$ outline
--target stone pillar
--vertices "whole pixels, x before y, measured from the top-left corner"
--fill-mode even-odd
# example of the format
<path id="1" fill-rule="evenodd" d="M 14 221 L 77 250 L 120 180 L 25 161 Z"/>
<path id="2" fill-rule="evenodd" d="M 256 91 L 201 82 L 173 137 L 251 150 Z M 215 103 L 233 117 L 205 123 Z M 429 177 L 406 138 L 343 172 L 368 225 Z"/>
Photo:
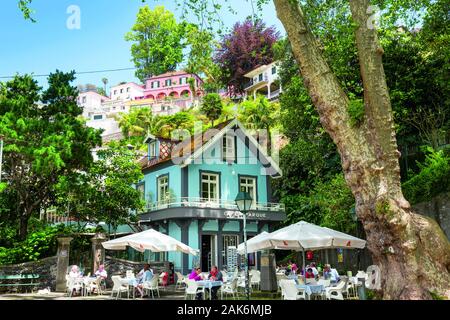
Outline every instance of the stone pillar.
<path id="1" fill-rule="evenodd" d="M 57 256 L 57 264 L 56 287 L 56 292 L 62 292 L 66 291 L 66 278 L 67 270 L 69 265 L 69 261 L 70 243 L 73 238 L 69 237 L 61 237 L 57 239 L 58 243 Z"/>
<path id="2" fill-rule="evenodd" d="M 94 274 L 98 269 L 99 265 L 104 263 L 105 257 L 105 251 L 102 245 L 102 244 L 106 239 L 105 235 L 101 233 L 97 233 L 92 239 L 91 237 L 92 247 L 93 258 L 92 263 L 92 274 Z"/>
<path id="3" fill-rule="evenodd" d="M 276 267 L 275 254 L 270 252 L 269 250 L 264 250 L 261 254 L 261 282 L 260 287 L 262 292 L 263 291 L 276 292 L 277 290 Z"/>

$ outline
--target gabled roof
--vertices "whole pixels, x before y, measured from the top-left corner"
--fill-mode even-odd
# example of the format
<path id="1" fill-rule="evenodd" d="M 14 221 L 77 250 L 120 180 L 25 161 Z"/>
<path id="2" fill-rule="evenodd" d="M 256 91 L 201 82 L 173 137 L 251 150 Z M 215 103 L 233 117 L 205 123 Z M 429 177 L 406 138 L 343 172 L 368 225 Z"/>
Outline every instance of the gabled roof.
<path id="1" fill-rule="evenodd" d="M 239 138 L 243 139 L 247 137 L 249 141 L 259 153 L 260 157 L 264 158 L 266 163 L 265 167 L 273 169 L 274 173 L 269 175 L 276 177 L 281 177 L 281 170 L 275 161 L 269 156 L 267 154 L 262 147 L 251 134 L 249 134 L 242 124 L 236 119 L 231 119 L 213 127 L 204 132 L 197 134 L 182 141 L 173 142 L 172 150 L 176 148 L 181 156 L 177 164 L 184 167 L 192 163 L 195 159 L 199 157 L 209 148 L 213 146 L 230 130 L 234 128 L 240 129 L 240 131 L 244 136 Z M 144 170 L 155 165 L 172 159 L 171 154 L 163 158 L 147 161 L 147 159 L 141 159 L 140 162 Z"/>
<path id="2" fill-rule="evenodd" d="M 213 132 L 208 133 L 208 130 L 205 134 L 207 139 L 203 139 L 204 143 L 196 143 L 199 145 L 194 151 L 191 156 L 187 157 L 182 166 L 186 166 L 193 162 L 193 160 L 199 157 L 210 147 L 211 147 L 224 136 L 227 132 L 235 127 L 241 130 L 244 136 L 248 138 L 250 143 L 254 145 L 259 153 L 266 161 L 274 170 L 276 174 L 270 175 L 272 176 L 281 177 L 281 170 L 275 161 L 266 153 L 262 147 L 256 140 L 244 127 L 237 119 L 234 119 L 213 128 L 221 130 L 219 133 Z M 239 137 L 242 139 L 245 137 Z"/>

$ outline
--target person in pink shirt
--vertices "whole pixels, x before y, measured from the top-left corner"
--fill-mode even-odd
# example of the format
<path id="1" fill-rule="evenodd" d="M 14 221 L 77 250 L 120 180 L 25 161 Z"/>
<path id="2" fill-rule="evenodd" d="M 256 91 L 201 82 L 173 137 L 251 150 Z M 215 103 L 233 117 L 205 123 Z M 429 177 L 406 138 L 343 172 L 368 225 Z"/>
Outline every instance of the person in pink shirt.
<path id="1" fill-rule="evenodd" d="M 297 273 L 298 268 L 295 262 L 292 262 L 290 259 L 289 263 L 292 273 L 295 274 Z"/>
<path id="2" fill-rule="evenodd" d="M 196 269 L 195 267 L 189 276 L 189 279 L 192 280 L 199 281 L 203 280 L 203 279 L 201 275 L 201 268 L 197 267 Z"/>

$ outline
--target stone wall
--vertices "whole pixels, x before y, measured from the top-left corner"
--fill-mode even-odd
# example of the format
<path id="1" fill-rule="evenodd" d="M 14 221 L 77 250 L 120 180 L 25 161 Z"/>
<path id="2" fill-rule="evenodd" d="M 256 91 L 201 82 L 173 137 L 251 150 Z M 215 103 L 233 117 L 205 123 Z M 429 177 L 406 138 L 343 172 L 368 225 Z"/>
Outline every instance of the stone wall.
<path id="1" fill-rule="evenodd" d="M 450 192 L 446 192 L 448 193 L 443 193 L 435 197 L 430 201 L 417 204 L 413 206 L 416 211 L 421 214 L 435 219 L 450 240 Z"/>
<path id="2" fill-rule="evenodd" d="M 126 276 L 126 270 L 132 270 L 136 274 L 143 269 L 143 267 L 146 262 L 137 262 L 106 256 L 104 265 L 107 272 L 108 273 L 107 284 L 108 287 L 112 287 L 113 284 L 111 278 L 114 275 L 118 275 L 124 277 Z M 167 261 L 163 262 L 150 262 L 150 267 L 155 274 L 159 274 L 163 272 L 169 272 L 171 275 L 170 268 L 170 263 Z"/>
<path id="3" fill-rule="evenodd" d="M 40 289 L 50 287 L 51 291 L 55 291 L 56 287 L 57 258 L 56 256 L 43 259 L 36 261 L 23 263 L 19 264 L 9 265 L 0 265 L 0 275 L 9 275 L 32 274 L 36 274 L 40 276 L 39 279 L 32 280 L 34 282 L 38 282 L 41 284 L 34 289 Z M 20 292 L 31 289 L 27 286 L 20 286 L 12 287 L 0 287 L 0 290 L 3 292 L 7 291 L 10 292 Z M 19 283 L 30 282 L 30 280 L 27 280 L 0 280 L 3 283 Z"/>

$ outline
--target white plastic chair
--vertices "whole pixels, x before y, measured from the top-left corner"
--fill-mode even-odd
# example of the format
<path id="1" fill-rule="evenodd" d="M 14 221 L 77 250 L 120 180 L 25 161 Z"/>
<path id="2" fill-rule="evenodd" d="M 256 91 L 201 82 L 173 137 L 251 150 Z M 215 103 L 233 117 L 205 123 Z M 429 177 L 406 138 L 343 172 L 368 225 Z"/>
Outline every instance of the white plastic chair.
<path id="1" fill-rule="evenodd" d="M 318 279 L 320 280 L 316 283 L 319 285 L 321 285 L 325 288 L 330 286 L 331 285 L 331 281 L 328 279 L 329 280 L 322 279 Z"/>
<path id="2" fill-rule="evenodd" d="M 185 282 L 185 277 L 179 272 L 175 272 L 176 276 L 177 276 L 176 289 L 179 288 L 181 288 Z"/>
<path id="3" fill-rule="evenodd" d="M 192 296 L 192 300 L 194 300 L 197 294 L 201 292 L 202 293 L 202 297 L 204 297 L 204 288 L 199 286 L 197 282 L 195 280 L 189 279 L 190 280 L 186 280 L 185 299 L 186 300 L 188 296 Z"/>
<path id="4" fill-rule="evenodd" d="M 119 276 L 112 276 L 111 278 L 113 282 L 113 286 L 112 290 L 111 297 L 113 297 L 115 291 L 117 293 L 116 298 L 117 300 L 120 294 L 121 295 L 122 292 L 127 292 L 127 296 L 129 299 L 129 294 L 128 285 L 123 284 L 120 280 L 122 278 Z"/>
<path id="5" fill-rule="evenodd" d="M 245 295 L 246 285 L 246 281 L 245 272 L 243 277 L 238 277 L 238 281 L 237 286 L 239 290 L 240 287 Z M 252 273 L 249 273 L 249 289 L 251 293 L 252 288 L 251 283 L 252 283 L 253 275 Z"/>
<path id="6" fill-rule="evenodd" d="M 346 290 L 345 290 L 347 294 L 347 298 L 352 299 L 356 299 L 358 298 L 357 293 L 356 287 L 355 283 L 351 282 L 350 277 L 346 283 Z"/>
<path id="7" fill-rule="evenodd" d="M 280 285 L 282 289 L 282 292 L 284 292 L 283 299 L 286 300 L 299 300 L 301 299 L 306 300 L 306 294 L 304 289 L 298 289 L 294 280 L 291 280 L 284 279 L 280 280 Z"/>
<path id="8" fill-rule="evenodd" d="M 235 300 L 237 292 L 237 288 L 238 278 L 236 277 L 232 279 L 231 282 L 226 283 L 222 286 L 220 290 L 221 292 L 221 299 L 223 299 L 223 294 L 225 293 L 226 295 L 231 294 Z"/>
<path id="9" fill-rule="evenodd" d="M 68 275 L 66 275 L 66 282 L 67 292 L 69 297 L 72 297 L 73 291 L 80 291 L 81 294 L 83 290 L 83 283 L 77 279 L 75 279 L 71 277 Z"/>
<path id="10" fill-rule="evenodd" d="M 345 289 L 345 281 L 340 281 L 335 287 L 331 287 L 325 288 L 325 293 L 326 299 L 331 300 L 331 299 L 338 300 L 344 300 L 343 293 L 343 292 Z"/>
<path id="11" fill-rule="evenodd" d="M 260 275 L 260 271 L 256 270 L 251 270 L 251 278 L 250 284 L 252 287 L 255 286 L 259 289 L 258 290 L 260 289 L 260 283 L 261 279 Z"/>
<path id="12" fill-rule="evenodd" d="M 159 297 L 160 297 L 159 288 L 159 279 L 158 275 L 154 275 L 152 279 L 150 281 L 144 282 L 143 283 L 143 289 L 146 290 L 148 291 L 146 292 L 151 292 L 152 298 L 154 298 L 154 291 L 156 291 L 158 296 Z M 149 295 L 150 297 L 150 294 Z"/>
<path id="13" fill-rule="evenodd" d="M 131 270 L 127 270 L 126 273 L 126 278 L 131 279 L 135 278 L 134 272 Z"/>

